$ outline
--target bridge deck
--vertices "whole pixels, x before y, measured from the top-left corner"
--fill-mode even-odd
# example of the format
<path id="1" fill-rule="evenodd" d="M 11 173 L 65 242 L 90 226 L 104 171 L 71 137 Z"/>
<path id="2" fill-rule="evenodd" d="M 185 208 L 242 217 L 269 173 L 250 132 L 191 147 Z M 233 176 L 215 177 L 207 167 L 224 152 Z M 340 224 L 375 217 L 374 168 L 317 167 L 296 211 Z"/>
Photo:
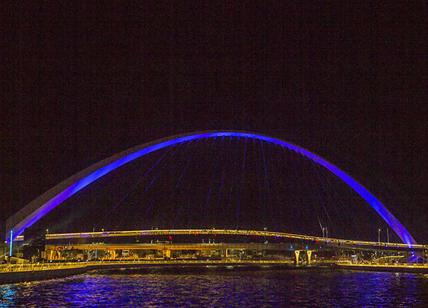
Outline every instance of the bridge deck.
<path id="1" fill-rule="evenodd" d="M 140 230 L 118 231 L 87 232 L 73 233 L 46 234 L 46 239 L 51 240 L 90 238 L 103 238 L 126 237 L 151 236 L 186 235 L 219 235 L 242 236 L 269 237 L 289 239 L 322 243 L 331 246 L 371 248 L 377 249 L 381 248 L 386 249 L 413 250 L 428 250 L 428 245 L 416 244 L 409 245 L 402 243 L 396 243 L 378 242 L 351 240 L 297 234 L 291 233 L 268 231 L 244 230 L 216 229 L 183 229 L 167 230 Z M 24 240 L 23 236 L 19 236 L 15 240 L 20 241 Z"/>

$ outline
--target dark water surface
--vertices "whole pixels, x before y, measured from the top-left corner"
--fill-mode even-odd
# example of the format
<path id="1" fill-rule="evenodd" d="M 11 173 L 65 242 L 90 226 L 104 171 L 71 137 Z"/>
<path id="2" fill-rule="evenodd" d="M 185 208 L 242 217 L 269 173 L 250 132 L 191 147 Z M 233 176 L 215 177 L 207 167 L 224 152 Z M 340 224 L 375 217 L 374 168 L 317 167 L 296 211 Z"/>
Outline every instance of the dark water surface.
<path id="1" fill-rule="evenodd" d="M 189 274 L 184 273 L 176 274 L 167 273 L 147 274 L 88 274 L 61 279 L 27 283 L 0 285 L 0 307 L 62 307 L 66 306 L 79 307 L 121 307 L 192 306 L 224 307 L 293 306 L 380 307 L 428 307 L 428 275 L 415 274 L 338 271 L 293 270 L 261 271 L 231 271 L 196 273 Z"/>

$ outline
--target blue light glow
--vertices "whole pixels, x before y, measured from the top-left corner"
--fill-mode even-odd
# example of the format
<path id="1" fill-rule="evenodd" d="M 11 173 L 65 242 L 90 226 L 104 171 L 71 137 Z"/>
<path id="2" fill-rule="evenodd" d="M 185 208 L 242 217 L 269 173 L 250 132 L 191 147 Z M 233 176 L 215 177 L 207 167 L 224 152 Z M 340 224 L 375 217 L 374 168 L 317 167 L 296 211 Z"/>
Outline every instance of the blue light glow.
<path id="1" fill-rule="evenodd" d="M 123 156 L 103 166 L 89 174 L 80 178 L 54 197 L 45 203 L 15 226 L 11 235 L 11 239 L 13 239 L 48 213 L 73 195 L 101 177 L 122 166 L 132 161 L 150 153 L 163 149 L 167 147 L 195 140 L 222 137 L 226 137 L 249 138 L 255 140 L 259 140 L 286 148 L 308 158 L 309 159 L 322 166 L 338 177 L 360 195 L 385 221 L 395 232 L 403 242 L 410 246 L 416 242 L 406 229 L 387 209 L 381 202 L 362 185 L 343 171 L 323 158 L 305 149 L 298 146 L 279 139 L 255 133 L 231 131 L 212 131 L 208 132 L 198 133 L 171 137 L 167 140 L 163 139 L 162 140 L 140 148 L 129 154 L 126 150 Z"/>
<path id="2" fill-rule="evenodd" d="M 10 234 L 9 247 L 9 256 L 12 256 L 13 254 L 13 238 L 14 240 L 13 234 L 13 230 L 10 230 Z"/>

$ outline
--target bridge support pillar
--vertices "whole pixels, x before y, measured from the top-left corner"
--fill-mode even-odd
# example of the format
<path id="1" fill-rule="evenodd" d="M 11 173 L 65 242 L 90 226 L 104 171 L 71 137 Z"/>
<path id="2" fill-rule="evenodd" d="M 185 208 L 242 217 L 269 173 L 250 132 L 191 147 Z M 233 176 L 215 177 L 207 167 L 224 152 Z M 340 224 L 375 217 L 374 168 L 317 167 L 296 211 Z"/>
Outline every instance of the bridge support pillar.
<path id="1" fill-rule="evenodd" d="M 314 251 L 310 250 L 308 250 L 306 251 L 307 255 L 307 265 L 310 265 L 311 264 L 311 260 L 312 252 Z"/>
<path id="2" fill-rule="evenodd" d="M 164 258 L 171 258 L 171 250 L 167 249 L 165 249 L 164 251 L 163 249 L 163 254 Z"/>
<path id="3" fill-rule="evenodd" d="M 53 249 L 47 249 L 46 252 L 46 257 L 48 261 L 55 260 L 57 254 L 55 250 Z"/>
<path id="4" fill-rule="evenodd" d="M 295 264 L 298 265 L 299 265 L 299 262 L 300 250 L 296 250 L 294 251 L 295 255 Z"/>
<path id="5" fill-rule="evenodd" d="M 229 250 L 227 249 L 226 248 L 223 252 L 224 257 L 227 258 L 229 257 Z"/>

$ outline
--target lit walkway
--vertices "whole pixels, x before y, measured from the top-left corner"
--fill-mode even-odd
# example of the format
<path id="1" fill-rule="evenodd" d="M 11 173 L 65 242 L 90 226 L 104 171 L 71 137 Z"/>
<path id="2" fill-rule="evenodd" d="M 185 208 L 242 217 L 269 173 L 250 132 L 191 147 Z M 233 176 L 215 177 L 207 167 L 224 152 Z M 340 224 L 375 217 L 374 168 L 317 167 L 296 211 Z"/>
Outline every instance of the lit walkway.
<path id="1" fill-rule="evenodd" d="M 373 242 L 369 241 L 345 240 L 347 239 L 330 238 L 281 232 L 266 231 L 244 230 L 216 229 L 179 229 L 175 230 L 141 230 L 119 231 L 86 232 L 72 233 L 46 234 L 46 240 L 72 239 L 83 238 L 106 238 L 121 237 L 156 236 L 181 235 L 220 235 L 243 236 L 268 237 L 291 239 L 323 243 L 329 246 L 372 248 L 374 248 L 408 250 L 428 250 L 428 245 L 417 244 L 409 245 L 402 243 Z M 18 236 L 15 241 L 23 241 L 23 236 Z"/>

